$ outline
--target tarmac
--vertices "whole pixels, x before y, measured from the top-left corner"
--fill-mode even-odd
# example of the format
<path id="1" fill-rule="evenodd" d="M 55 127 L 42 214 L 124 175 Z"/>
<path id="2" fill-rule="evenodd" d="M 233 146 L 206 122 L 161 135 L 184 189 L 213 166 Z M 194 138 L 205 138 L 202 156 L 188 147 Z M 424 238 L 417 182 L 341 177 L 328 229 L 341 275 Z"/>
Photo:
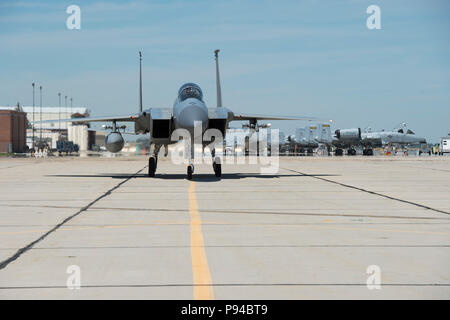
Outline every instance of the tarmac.
<path id="1" fill-rule="evenodd" d="M 156 178 L 146 177 L 147 157 L 96 158 L 0 159 L 0 299 L 450 299 L 450 157 L 281 157 L 278 173 L 261 176 L 259 165 L 223 164 L 222 179 L 216 178 L 210 165 L 196 165 L 193 182 L 186 180 L 185 165 L 174 165 L 169 159 L 159 158 Z"/>

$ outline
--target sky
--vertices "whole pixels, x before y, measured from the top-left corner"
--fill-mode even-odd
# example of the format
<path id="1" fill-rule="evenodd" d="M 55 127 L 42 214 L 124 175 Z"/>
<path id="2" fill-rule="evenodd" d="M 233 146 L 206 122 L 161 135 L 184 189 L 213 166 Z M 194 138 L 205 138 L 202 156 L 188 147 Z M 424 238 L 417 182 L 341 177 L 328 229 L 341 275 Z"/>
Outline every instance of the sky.
<path id="1" fill-rule="evenodd" d="M 378 129 L 391 129 L 404 121 L 417 134 L 434 142 L 450 132 L 450 1 L 356 0 L 280 0 L 104 1 L 2 1 L 0 5 L 0 105 L 32 104 L 32 82 L 43 86 L 43 106 L 58 106 L 58 92 L 74 98 L 74 106 L 89 108 L 92 116 L 134 113 L 138 110 L 138 50 L 143 52 L 143 107 L 171 107 L 179 87 L 186 82 L 194 82 L 201 86 L 208 107 L 216 107 L 214 49 L 221 48 L 220 59 L 223 105 L 236 112 L 276 115 L 311 116 L 334 120 L 332 129 L 356 127 Z M 81 30 L 70 30 L 66 27 L 67 7 L 74 4 L 81 9 Z M 381 29 L 369 30 L 366 25 L 368 5 L 378 5 L 381 13 Z M 308 123 L 296 121 L 278 121 L 271 124 L 292 135 L 297 127 L 304 127 Z"/>

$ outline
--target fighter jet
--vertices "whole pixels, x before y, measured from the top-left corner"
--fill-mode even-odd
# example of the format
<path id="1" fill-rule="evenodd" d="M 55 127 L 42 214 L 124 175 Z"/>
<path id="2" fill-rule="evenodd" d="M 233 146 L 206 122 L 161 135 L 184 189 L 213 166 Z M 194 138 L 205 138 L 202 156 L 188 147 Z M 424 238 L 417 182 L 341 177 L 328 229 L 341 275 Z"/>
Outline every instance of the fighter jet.
<path id="1" fill-rule="evenodd" d="M 137 113 L 120 116 L 97 117 L 74 119 L 66 119 L 61 121 L 76 123 L 97 122 L 112 122 L 111 131 L 105 139 L 105 144 L 108 151 L 115 153 L 121 151 L 124 145 L 124 140 L 116 123 L 121 122 L 133 122 L 135 129 L 135 134 L 150 134 L 151 142 L 151 155 L 148 162 L 148 177 L 154 177 L 157 169 L 158 155 L 160 147 L 179 142 L 172 139 L 172 133 L 177 129 L 185 129 L 190 133 L 191 143 L 190 160 L 188 158 L 187 177 L 190 181 L 193 177 L 194 169 L 193 162 L 195 139 L 204 134 L 207 129 L 218 129 L 224 138 L 230 121 L 248 121 L 248 128 L 259 128 L 258 120 L 316 120 L 318 118 L 302 117 L 269 116 L 239 113 L 234 112 L 222 105 L 218 55 L 220 50 L 215 50 L 217 103 L 216 108 L 208 108 L 204 102 L 201 88 L 196 83 L 185 83 L 180 88 L 172 108 L 150 108 L 143 111 L 142 104 L 142 55 L 139 51 L 139 112 Z M 220 158 L 215 156 L 215 150 L 210 150 L 213 158 L 213 169 L 216 176 L 220 178 L 222 170 Z M 203 147 L 211 142 L 204 142 L 201 138 Z M 195 129 L 196 125 L 201 128 L 200 132 Z"/>
<path id="2" fill-rule="evenodd" d="M 414 132 L 406 127 L 405 122 L 401 126 L 389 131 L 384 131 L 372 132 L 370 128 L 365 132 L 361 132 L 361 128 L 337 130 L 335 131 L 335 135 L 332 143 L 337 147 L 336 151 L 336 155 L 343 155 L 343 148 L 348 148 L 347 153 L 349 155 L 355 155 L 357 151 L 353 148 L 359 145 L 363 146 L 363 155 L 373 156 L 373 147 L 383 147 L 387 145 L 398 145 L 405 146 L 409 145 L 426 144 L 426 138 L 416 136 Z"/>
<path id="3" fill-rule="evenodd" d="M 318 148 L 323 145 L 323 146 L 327 146 L 331 143 L 332 137 L 331 138 L 330 124 L 323 123 L 319 123 L 316 125 L 311 125 L 304 128 L 297 128 L 294 135 L 288 136 L 286 140 L 286 146 L 290 152 L 303 153 L 306 151 L 308 155 L 312 155 L 314 149 Z"/>

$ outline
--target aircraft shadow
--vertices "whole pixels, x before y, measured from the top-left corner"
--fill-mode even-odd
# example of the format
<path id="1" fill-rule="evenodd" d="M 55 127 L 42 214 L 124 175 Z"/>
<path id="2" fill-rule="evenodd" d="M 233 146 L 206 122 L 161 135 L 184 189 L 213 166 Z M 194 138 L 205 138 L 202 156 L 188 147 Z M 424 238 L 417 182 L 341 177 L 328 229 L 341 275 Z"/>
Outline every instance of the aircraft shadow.
<path id="1" fill-rule="evenodd" d="M 215 177 L 213 173 L 209 174 L 194 174 L 193 181 L 200 182 L 211 182 L 223 180 L 232 180 L 249 178 L 253 178 L 270 179 L 284 177 L 311 177 L 334 176 L 339 176 L 334 174 L 310 174 L 306 175 L 296 174 L 286 174 L 282 175 L 280 174 L 266 175 L 255 173 L 223 173 L 221 177 Z M 115 179 L 140 178 L 152 179 L 157 180 L 187 180 L 186 174 L 155 174 L 155 177 L 150 178 L 145 174 L 129 174 L 117 173 L 113 174 L 109 173 L 104 174 L 90 175 L 47 175 L 47 177 L 58 177 L 93 178 L 103 178 L 107 177 Z"/>

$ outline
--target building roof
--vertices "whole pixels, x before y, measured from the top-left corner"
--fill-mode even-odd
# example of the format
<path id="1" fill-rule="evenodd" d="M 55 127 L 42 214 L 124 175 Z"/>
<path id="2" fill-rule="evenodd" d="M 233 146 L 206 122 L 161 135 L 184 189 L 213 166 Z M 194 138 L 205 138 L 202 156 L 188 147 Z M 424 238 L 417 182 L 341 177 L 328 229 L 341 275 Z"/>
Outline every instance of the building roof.
<path id="1" fill-rule="evenodd" d="M 62 106 L 60 110 L 59 107 L 43 107 L 42 110 L 43 113 L 57 113 L 61 112 L 64 113 L 71 110 L 72 114 L 76 113 L 85 114 L 89 114 L 89 110 L 87 108 L 83 107 L 76 107 L 70 108 L 69 106 L 66 110 L 66 108 Z M 33 112 L 33 107 L 31 106 L 21 106 L 24 111 L 24 112 L 31 113 Z M 40 108 L 39 106 L 35 106 L 35 113 L 39 113 L 40 112 Z"/>
<path id="2" fill-rule="evenodd" d="M 33 107 L 31 106 L 21 106 L 20 105 L 19 110 L 17 106 L 0 106 L 0 110 L 8 110 L 21 111 L 29 113 L 33 113 Z M 68 106 L 67 111 L 65 107 L 61 107 L 61 112 L 64 113 L 71 110 L 72 112 L 72 114 L 78 113 L 83 114 L 89 114 L 89 110 L 85 107 L 74 107 L 71 109 Z M 59 113 L 59 108 L 57 107 L 43 107 L 42 110 L 43 113 Z M 39 113 L 40 112 L 40 108 L 39 106 L 35 106 L 35 113 Z"/>
<path id="3" fill-rule="evenodd" d="M 19 111 L 23 111 L 21 106 L 0 106 L 0 110 L 4 110 Z"/>

